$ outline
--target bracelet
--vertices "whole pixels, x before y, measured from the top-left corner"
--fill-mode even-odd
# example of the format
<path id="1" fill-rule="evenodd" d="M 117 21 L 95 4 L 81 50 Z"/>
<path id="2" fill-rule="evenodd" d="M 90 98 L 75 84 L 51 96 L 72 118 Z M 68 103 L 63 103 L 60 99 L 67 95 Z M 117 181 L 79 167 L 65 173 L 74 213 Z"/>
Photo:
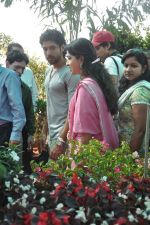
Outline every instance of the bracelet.
<path id="1" fill-rule="evenodd" d="M 61 146 L 63 146 L 67 143 L 62 139 L 64 138 L 58 137 L 57 140 L 57 144 Z"/>
<path id="2" fill-rule="evenodd" d="M 59 136 L 58 139 L 60 142 L 65 143 L 65 141 L 63 140 L 64 139 Z"/>

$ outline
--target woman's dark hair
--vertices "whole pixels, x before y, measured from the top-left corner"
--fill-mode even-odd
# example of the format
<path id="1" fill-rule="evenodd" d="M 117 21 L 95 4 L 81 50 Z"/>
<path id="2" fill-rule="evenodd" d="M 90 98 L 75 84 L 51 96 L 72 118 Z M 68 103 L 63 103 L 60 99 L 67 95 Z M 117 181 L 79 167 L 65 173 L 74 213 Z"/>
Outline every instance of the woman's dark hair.
<path id="1" fill-rule="evenodd" d="M 123 55 L 122 62 L 124 64 L 126 59 L 130 58 L 131 57 L 135 57 L 135 58 L 138 62 L 138 63 L 142 64 L 141 65 L 143 69 L 145 65 L 146 66 L 145 71 L 143 74 L 136 79 L 132 81 L 130 81 L 126 78 L 123 76 L 120 81 L 119 91 L 121 95 L 126 89 L 127 89 L 131 86 L 138 82 L 142 80 L 146 80 L 146 81 L 150 82 L 150 74 L 148 68 L 148 61 L 146 56 L 142 50 L 137 48 L 132 48 L 134 49 L 130 49 Z"/>
<path id="2" fill-rule="evenodd" d="M 115 114 L 117 111 L 117 95 L 111 79 L 109 74 L 108 73 L 105 69 L 103 65 L 99 62 L 92 63 L 97 59 L 97 58 L 95 49 L 90 41 L 84 38 L 80 38 L 76 40 L 70 43 L 70 44 L 66 46 L 66 49 L 69 53 L 77 58 L 78 58 L 81 56 L 85 57 L 84 58 L 84 61 L 82 67 L 83 71 L 90 77 L 96 81 L 102 90 L 104 95 L 109 109 L 112 114 Z"/>

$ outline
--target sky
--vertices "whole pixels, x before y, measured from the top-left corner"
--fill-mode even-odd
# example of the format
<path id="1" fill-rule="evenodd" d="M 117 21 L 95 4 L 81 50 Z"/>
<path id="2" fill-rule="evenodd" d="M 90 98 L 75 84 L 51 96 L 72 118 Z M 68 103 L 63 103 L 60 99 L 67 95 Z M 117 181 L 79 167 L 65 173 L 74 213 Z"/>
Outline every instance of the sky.
<path id="1" fill-rule="evenodd" d="M 0 3 L 0 32 L 2 32 L 12 37 L 13 41 L 18 42 L 21 44 L 28 53 L 30 57 L 35 56 L 39 57 L 40 58 L 44 61 L 44 57 L 43 52 L 39 43 L 39 38 L 41 34 L 44 30 L 45 29 L 45 25 L 34 11 L 29 8 L 29 4 L 24 0 L 18 1 L 14 0 L 14 3 L 8 8 L 4 8 L 4 4 Z M 105 6 L 110 6 L 110 4 L 115 4 L 113 3 L 117 0 L 111 0 L 99 1 L 101 9 L 107 7 Z M 102 4 L 103 1 L 103 6 Z"/>

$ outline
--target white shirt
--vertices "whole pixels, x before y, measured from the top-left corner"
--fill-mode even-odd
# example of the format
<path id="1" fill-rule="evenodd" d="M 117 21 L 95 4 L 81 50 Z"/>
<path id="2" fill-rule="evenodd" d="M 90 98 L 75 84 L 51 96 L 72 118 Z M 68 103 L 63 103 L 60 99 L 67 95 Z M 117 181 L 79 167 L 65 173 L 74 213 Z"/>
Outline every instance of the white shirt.
<path id="1" fill-rule="evenodd" d="M 104 63 L 105 68 L 106 68 L 110 75 L 118 76 L 118 74 L 117 67 L 115 63 L 111 57 L 113 57 L 115 60 L 118 66 L 119 70 L 119 74 L 120 78 L 122 77 L 123 73 L 123 69 L 124 67 L 121 61 L 122 59 L 120 57 L 116 56 L 112 56 L 107 58 L 106 59 Z"/>

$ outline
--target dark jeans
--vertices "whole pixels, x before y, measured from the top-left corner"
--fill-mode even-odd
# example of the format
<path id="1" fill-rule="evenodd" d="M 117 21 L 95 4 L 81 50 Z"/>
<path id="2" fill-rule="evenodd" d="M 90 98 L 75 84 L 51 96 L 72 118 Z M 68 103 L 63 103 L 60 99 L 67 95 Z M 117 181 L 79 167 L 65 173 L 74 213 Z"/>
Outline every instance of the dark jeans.
<path id="1" fill-rule="evenodd" d="M 7 148 L 9 141 L 12 130 L 12 122 L 7 122 L 9 123 L 6 123 L 2 125 L 0 125 L 0 146 L 6 146 Z"/>
<path id="2" fill-rule="evenodd" d="M 32 154 L 31 150 L 28 150 L 28 145 L 27 141 L 28 139 L 28 135 L 26 131 L 24 129 L 22 133 L 23 143 L 23 150 L 22 157 L 23 169 L 25 173 L 30 174 L 32 171 L 30 164 L 30 162 L 32 159 Z"/>

